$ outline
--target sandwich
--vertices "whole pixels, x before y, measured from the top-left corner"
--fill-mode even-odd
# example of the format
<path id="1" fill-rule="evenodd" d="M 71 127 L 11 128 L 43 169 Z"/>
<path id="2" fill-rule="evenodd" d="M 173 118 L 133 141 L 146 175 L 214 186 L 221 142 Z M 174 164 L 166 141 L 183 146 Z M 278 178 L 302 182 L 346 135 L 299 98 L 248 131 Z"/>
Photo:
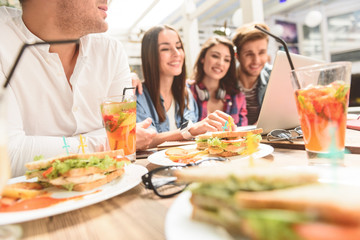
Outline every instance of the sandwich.
<path id="1" fill-rule="evenodd" d="M 360 188 L 352 186 L 328 184 L 319 183 L 317 174 L 312 172 L 279 168 L 239 168 L 231 162 L 217 167 L 217 171 L 209 171 L 208 167 L 185 169 L 175 172 L 179 182 L 195 182 L 188 187 L 192 194 L 190 200 L 193 207 L 192 214 L 192 219 L 225 228 L 235 238 L 255 239 L 259 240 L 272 239 L 280 240 L 285 239 L 301 239 L 305 240 L 316 239 L 360 239 Z"/>
<path id="2" fill-rule="evenodd" d="M 252 130 L 246 131 L 227 131 L 211 132 L 197 136 L 196 139 L 197 149 L 200 150 L 208 149 L 209 154 L 213 154 L 224 157 L 227 157 L 245 154 L 249 147 L 249 143 L 254 149 L 257 149 L 262 138 L 260 134 L 264 131 L 260 128 Z"/>
<path id="3" fill-rule="evenodd" d="M 36 177 L 38 178 L 38 182 L 45 183 L 58 187 L 76 191 L 88 191 L 103 185 L 121 176 L 124 172 L 124 167 L 131 163 L 128 159 L 124 157 L 123 149 L 114 151 L 100 152 L 89 154 L 72 154 L 65 156 L 39 160 L 30 162 L 25 165 L 28 170 L 25 175 L 28 179 Z"/>

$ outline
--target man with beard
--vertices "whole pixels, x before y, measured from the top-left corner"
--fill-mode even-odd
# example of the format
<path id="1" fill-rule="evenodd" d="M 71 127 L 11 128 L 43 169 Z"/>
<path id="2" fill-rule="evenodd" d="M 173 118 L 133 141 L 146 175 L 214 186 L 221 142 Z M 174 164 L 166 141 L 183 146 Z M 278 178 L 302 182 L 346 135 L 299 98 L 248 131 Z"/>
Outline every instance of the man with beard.
<path id="1" fill-rule="evenodd" d="M 233 38 L 233 42 L 237 50 L 237 57 L 239 64 L 237 71 L 237 76 L 239 81 L 240 89 L 246 96 L 248 125 L 256 124 L 259 114 L 269 79 L 272 67 L 267 63 L 269 58 L 267 53 L 268 43 L 268 36 L 264 33 L 254 28 L 256 24 L 269 31 L 269 27 L 262 23 L 252 24 L 245 25 L 237 30 L 235 35 Z"/>
<path id="2" fill-rule="evenodd" d="M 5 81 L 23 43 L 75 39 L 79 39 L 79 43 L 49 45 L 49 44 L 33 46 L 26 49 L 10 83 L 6 91 L 8 127 L 9 136 L 8 143 L 8 150 L 11 160 L 13 177 L 25 174 L 24 164 L 39 155 L 50 157 L 69 152 L 76 153 L 80 151 L 80 134 L 86 138 L 87 151 L 92 152 L 104 150 L 107 140 L 100 112 L 100 100 L 105 97 L 122 94 L 123 89 L 132 85 L 127 57 L 122 46 L 118 41 L 103 34 L 108 28 L 106 21 L 108 5 L 106 0 L 21 0 L 22 12 L 12 8 L 0 7 L 0 83 Z M 150 118 L 137 125 L 137 149 L 147 148 L 156 131 L 145 129 L 152 123 Z"/>

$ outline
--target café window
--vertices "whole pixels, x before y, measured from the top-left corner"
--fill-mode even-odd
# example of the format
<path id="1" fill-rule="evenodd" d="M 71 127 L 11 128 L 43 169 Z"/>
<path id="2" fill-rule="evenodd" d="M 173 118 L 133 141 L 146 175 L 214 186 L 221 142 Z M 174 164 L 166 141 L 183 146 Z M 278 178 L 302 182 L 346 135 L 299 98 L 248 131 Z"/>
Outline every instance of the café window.
<path id="1" fill-rule="evenodd" d="M 360 61 L 360 9 L 354 12 L 328 17 L 327 21 L 328 27 L 328 41 L 331 57 L 331 61 L 350 61 L 354 62 L 356 61 Z"/>
<path id="2" fill-rule="evenodd" d="M 304 24 L 303 27 L 303 34 L 302 53 L 303 55 L 308 56 L 319 59 L 323 59 L 323 55 L 322 50 L 323 52 L 322 44 L 320 28 L 320 26 L 313 27 L 309 27 Z"/>

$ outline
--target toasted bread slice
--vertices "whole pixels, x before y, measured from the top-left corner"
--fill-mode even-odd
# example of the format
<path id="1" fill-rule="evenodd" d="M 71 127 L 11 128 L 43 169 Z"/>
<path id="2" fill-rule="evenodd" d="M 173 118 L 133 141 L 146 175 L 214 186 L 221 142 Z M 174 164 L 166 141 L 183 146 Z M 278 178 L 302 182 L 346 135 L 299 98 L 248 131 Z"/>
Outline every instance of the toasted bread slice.
<path id="1" fill-rule="evenodd" d="M 241 138 L 246 137 L 249 133 L 256 134 L 261 134 L 263 131 L 262 127 L 257 129 L 245 131 L 224 131 L 214 132 L 212 133 L 212 137 L 225 138 Z"/>
<path id="2" fill-rule="evenodd" d="M 207 142 L 198 142 L 196 148 L 198 150 L 205 150 L 208 146 Z"/>
<path id="3" fill-rule="evenodd" d="M 84 176 L 92 174 L 100 174 L 113 171 L 117 169 L 116 166 L 117 165 L 113 165 L 106 169 L 105 170 L 97 167 L 77 168 L 71 169 L 67 172 L 61 175 L 63 177 L 77 177 Z M 42 175 L 44 171 L 35 171 L 33 172 L 28 172 L 26 175 L 27 179 L 30 179 L 36 177 L 38 178 L 38 181 L 47 181 L 49 180 Z"/>
<path id="4" fill-rule="evenodd" d="M 223 182 L 231 178 L 233 182 L 235 179 L 241 190 L 246 190 L 255 191 L 264 186 L 269 189 L 272 189 L 288 187 L 318 182 L 318 175 L 314 172 L 302 170 L 289 169 L 285 170 L 280 167 L 243 167 L 240 162 L 233 161 L 228 163 L 219 164 L 214 172 L 214 166 L 202 166 L 183 169 L 174 172 L 178 179 L 178 181 L 188 182 L 215 183 Z"/>
<path id="5" fill-rule="evenodd" d="M 56 157 L 30 162 L 26 164 L 25 165 L 27 169 L 32 170 L 45 168 L 50 166 L 55 160 L 64 161 L 68 159 L 86 159 L 92 157 L 92 156 L 100 158 L 104 158 L 107 154 L 110 157 L 124 156 L 124 153 L 122 149 L 118 150 L 92 153 L 80 154 L 71 154 L 66 156 Z"/>
<path id="6" fill-rule="evenodd" d="M 230 234 L 237 235 L 241 235 L 243 231 L 241 227 L 243 223 L 242 219 L 237 215 L 237 209 L 231 208 L 233 207 L 226 202 L 219 199 L 211 198 L 200 195 L 192 195 L 190 200 L 193 208 L 192 213 L 192 219 L 199 221 L 204 222 L 211 224 L 215 226 L 220 226 L 226 229 Z"/>
<path id="7" fill-rule="evenodd" d="M 107 172 L 111 172 L 117 169 L 116 166 L 117 165 L 113 165 L 108 168 L 104 170 L 100 168 L 96 167 L 79 168 L 75 168 L 70 170 L 62 175 L 64 177 L 74 177 L 83 176 L 91 174 L 103 173 Z"/>
<path id="8" fill-rule="evenodd" d="M 227 157 L 238 156 L 239 154 L 237 152 L 223 151 L 222 152 L 215 154 L 222 157 Z"/>
<path id="9" fill-rule="evenodd" d="M 86 183 L 77 184 L 73 186 L 73 190 L 76 191 L 88 191 L 101 186 L 112 181 L 113 180 L 123 175 L 123 174 L 125 170 L 123 168 L 121 169 L 120 169 L 113 171 L 107 175 L 106 176 L 106 177 L 92 182 Z"/>
<path id="10" fill-rule="evenodd" d="M 356 225 L 360 225 L 360 189 L 357 187 L 339 184 L 338 185 L 324 184 L 314 184 L 310 185 L 302 186 L 291 188 L 271 191 L 259 192 L 243 192 L 237 193 L 236 198 L 237 203 L 244 208 L 267 209 L 282 209 L 299 211 L 303 212 L 307 212 L 311 211 L 311 214 L 320 218 L 334 223 Z"/>
<path id="11" fill-rule="evenodd" d="M 197 136 L 196 137 L 197 140 L 204 140 L 208 139 L 212 137 L 212 132 L 206 132 L 208 133 L 201 134 Z"/>
<path id="12" fill-rule="evenodd" d="M 7 185 L 6 185 L 2 193 L 2 197 L 6 197 L 18 199 L 18 198 L 25 199 L 33 198 L 39 195 L 44 194 L 44 191 L 42 191 L 43 187 L 41 184 L 34 182 L 21 182 L 13 184 Z"/>
<path id="13" fill-rule="evenodd" d="M 81 190 L 82 189 L 87 189 L 92 186 L 96 187 L 104 184 L 111 181 L 109 176 L 120 176 L 124 172 L 124 168 L 120 169 L 116 169 L 115 167 L 110 167 L 111 171 L 107 170 L 106 172 L 111 172 L 110 174 L 104 175 L 104 171 L 100 169 L 102 171 L 96 170 L 91 172 L 93 173 L 89 173 L 88 169 L 85 168 L 69 170 L 71 171 L 75 171 L 74 175 L 71 174 L 66 177 L 62 176 L 51 180 L 43 177 L 42 175 L 42 171 L 33 172 L 28 175 L 27 174 L 27 178 L 32 178 L 37 177 L 39 182 L 46 182 L 51 184 L 55 186 L 59 186 L 69 184 L 74 182 L 79 183 L 74 185 L 73 190 L 77 191 L 88 191 L 86 190 Z M 81 171 L 88 172 L 88 175 L 80 175 Z M 76 189 L 81 189 L 77 190 Z"/>

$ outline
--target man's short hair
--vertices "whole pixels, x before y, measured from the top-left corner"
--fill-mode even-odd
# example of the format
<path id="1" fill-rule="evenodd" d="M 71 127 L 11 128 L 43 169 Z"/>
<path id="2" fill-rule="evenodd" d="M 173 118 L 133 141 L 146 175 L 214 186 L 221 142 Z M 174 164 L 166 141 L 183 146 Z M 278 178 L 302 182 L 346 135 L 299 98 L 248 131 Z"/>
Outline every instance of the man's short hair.
<path id="1" fill-rule="evenodd" d="M 240 52 L 241 48 L 245 43 L 249 41 L 253 41 L 263 39 L 267 39 L 268 41 L 268 35 L 255 28 L 255 25 L 257 25 L 264 29 L 269 31 L 269 27 L 266 24 L 262 23 L 249 23 L 251 24 L 246 24 L 236 30 L 236 32 L 233 38 L 233 42 L 236 48 L 238 53 Z"/>

